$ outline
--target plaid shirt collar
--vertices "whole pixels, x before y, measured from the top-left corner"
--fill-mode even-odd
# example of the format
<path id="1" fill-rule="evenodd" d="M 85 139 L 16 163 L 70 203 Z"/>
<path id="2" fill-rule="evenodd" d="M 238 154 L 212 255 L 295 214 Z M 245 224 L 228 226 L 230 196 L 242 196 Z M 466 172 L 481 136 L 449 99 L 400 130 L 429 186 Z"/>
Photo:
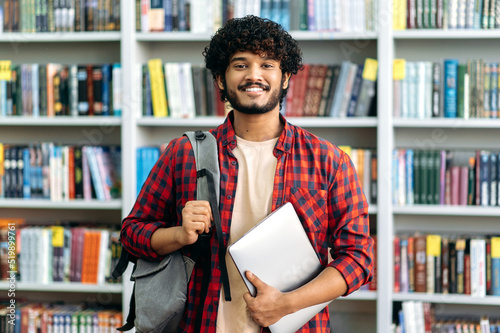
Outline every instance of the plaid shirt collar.
<path id="1" fill-rule="evenodd" d="M 283 130 L 275 146 L 274 153 L 276 157 L 280 156 L 284 153 L 290 153 L 293 145 L 294 137 L 294 126 L 289 123 L 281 113 L 279 115 L 280 121 L 284 126 Z M 220 142 L 221 140 L 223 147 L 228 146 L 232 151 L 236 146 L 236 137 L 233 126 L 234 116 L 234 111 L 230 111 L 223 124 L 219 128 L 221 135 Z"/>

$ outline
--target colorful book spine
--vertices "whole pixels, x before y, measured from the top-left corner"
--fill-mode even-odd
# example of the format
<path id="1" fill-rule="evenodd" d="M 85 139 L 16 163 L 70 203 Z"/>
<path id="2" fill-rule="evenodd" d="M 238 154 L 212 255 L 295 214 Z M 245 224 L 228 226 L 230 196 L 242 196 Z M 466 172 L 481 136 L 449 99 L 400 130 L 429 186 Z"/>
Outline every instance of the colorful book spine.
<path id="1" fill-rule="evenodd" d="M 500 237 L 491 237 L 491 269 L 492 279 L 491 283 L 492 285 L 491 290 L 491 294 L 496 296 L 500 296 Z"/>
<path id="2" fill-rule="evenodd" d="M 476 0 L 474 4 L 474 19 L 473 28 L 476 29 L 481 29 L 481 21 L 483 6 L 483 1 L 481 0 Z"/>
<path id="3" fill-rule="evenodd" d="M 490 118 L 499 118 L 499 101 L 498 97 L 499 93 L 499 67 L 498 63 L 490 63 L 490 76 L 491 80 L 490 87 L 491 91 L 490 92 Z M 500 13 L 497 14 L 500 16 Z"/>
<path id="4" fill-rule="evenodd" d="M 449 118 L 457 118 L 457 90 L 458 68 L 458 59 L 446 59 L 444 62 L 444 117 Z"/>
<path id="5" fill-rule="evenodd" d="M 479 159 L 479 174 L 480 206 L 488 206 L 490 203 L 490 175 L 491 171 L 490 160 L 490 152 L 483 150 L 479 152 L 480 161 Z"/>
<path id="6" fill-rule="evenodd" d="M 467 66 L 464 64 L 458 64 L 457 80 L 458 78 L 457 87 L 457 118 L 465 118 L 465 104 L 467 100 L 466 92 L 465 87 L 466 89 L 467 71 Z"/>
<path id="7" fill-rule="evenodd" d="M 121 117 L 122 111 L 122 88 L 121 90 L 122 84 L 122 71 L 120 63 L 114 63 L 112 69 L 112 97 L 113 95 L 112 102 L 113 108 L 112 112 L 114 116 Z"/>
<path id="8" fill-rule="evenodd" d="M 441 89 L 440 91 L 441 83 L 441 65 L 438 63 L 433 63 L 432 66 L 432 104 L 431 111 L 432 117 L 441 117 Z"/>
<path id="9" fill-rule="evenodd" d="M 411 205 L 413 205 L 415 201 L 414 196 L 414 150 L 411 149 L 407 149 L 406 152 L 406 204 Z"/>

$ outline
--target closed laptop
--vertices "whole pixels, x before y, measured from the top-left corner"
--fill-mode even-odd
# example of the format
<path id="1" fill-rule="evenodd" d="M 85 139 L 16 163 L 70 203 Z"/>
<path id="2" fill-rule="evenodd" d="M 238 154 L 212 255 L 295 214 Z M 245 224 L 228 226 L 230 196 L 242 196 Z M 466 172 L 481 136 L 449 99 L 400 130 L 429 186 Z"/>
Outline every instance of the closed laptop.
<path id="1" fill-rule="evenodd" d="M 234 243 L 227 248 L 251 295 L 256 296 L 255 288 L 246 277 L 245 272 L 250 271 L 267 284 L 272 286 L 283 292 L 291 291 L 309 282 L 321 272 L 322 267 L 292 204 L 286 203 L 273 212 Z M 329 303 L 324 303 L 305 308 L 282 318 L 277 322 L 269 327 L 272 333 L 288 333 L 297 331 Z"/>

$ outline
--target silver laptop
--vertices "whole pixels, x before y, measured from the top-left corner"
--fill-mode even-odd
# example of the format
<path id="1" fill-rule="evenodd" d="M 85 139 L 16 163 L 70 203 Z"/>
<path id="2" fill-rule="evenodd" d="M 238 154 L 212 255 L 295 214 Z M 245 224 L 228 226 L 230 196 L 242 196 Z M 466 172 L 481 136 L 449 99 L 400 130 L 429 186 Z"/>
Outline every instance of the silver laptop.
<path id="1" fill-rule="evenodd" d="M 228 247 L 228 251 L 251 294 L 256 295 L 255 287 L 249 282 L 245 275 L 245 271 L 251 271 L 265 283 L 274 287 L 283 292 L 294 290 L 310 281 L 320 273 L 322 267 L 292 204 L 286 203 L 273 212 L 234 243 Z M 269 327 L 272 333 L 288 333 L 297 331 L 321 310 L 331 302 L 327 302 L 306 308 L 282 318 L 277 322 Z"/>

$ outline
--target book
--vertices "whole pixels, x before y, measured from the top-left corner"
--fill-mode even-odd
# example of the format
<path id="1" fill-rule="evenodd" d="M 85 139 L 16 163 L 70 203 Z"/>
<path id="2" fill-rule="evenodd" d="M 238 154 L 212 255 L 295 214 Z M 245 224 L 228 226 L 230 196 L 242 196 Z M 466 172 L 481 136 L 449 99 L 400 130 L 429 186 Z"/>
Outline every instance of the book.
<path id="1" fill-rule="evenodd" d="M 398 1 L 393 1 L 393 30 L 405 30 L 406 28 L 406 24 L 407 22 L 406 15 L 407 9 L 406 11 L 407 0 L 396 0 Z"/>
<path id="2" fill-rule="evenodd" d="M 427 292 L 427 280 L 426 247 L 426 236 L 422 235 L 417 235 L 419 236 L 415 236 L 415 245 L 414 243 L 415 249 L 415 292 Z"/>
<path id="3" fill-rule="evenodd" d="M 470 240 L 470 256 L 471 265 L 470 263 L 471 274 L 471 296 L 480 297 L 485 297 L 486 295 L 486 242 L 484 238 L 474 238 Z"/>
<path id="4" fill-rule="evenodd" d="M 491 294 L 496 296 L 500 296 L 500 237 L 491 237 L 491 273 L 492 277 L 491 288 Z"/>
<path id="5" fill-rule="evenodd" d="M 426 283 L 426 287 L 427 293 L 433 294 L 434 293 L 442 293 L 441 274 L 441 235 L 427 235 L 426 244 L 426 256 L 427 254 L 426 263 L 426 276 L 427 278 Z"/>
<path id="6" fill-rule="evenodd" d="M 394 255 L 393 260 L 394 260 L 393 264 L 394 270 L 394 281 L 393 290 L 396 294 L 397 293 L 401 291 L 401 240 L 399 236 L 395 235 L 394 234 L 393 243 L 393 251 Z"/>
<path id="7" fill-rule="evenodd" d="M 458 67 L 458 59 L 446 59 L 444 62 L 444 112 L 444 117 L 449 118 L 457 118 L 457 89 Z"/>
<path id="8" fill-rule="evenodd" d="M 151 90 L 152 101 L 153 109 L 153 113 L 155 117 L 165 117 L 168 115 L 167 106 L 167 101 L 165 91 L 165 77 L 163 72 L 162 63 L 161 59 L 152 59 L 148 61 L 148 67 Z"/>
<path id="9" fill-rule="evenodd" d="M 449 252 L 450 241 L 449 237 L 445 236 L 441 236 L 441 257 L 437 259 L 441 261 L 441 281 L 435 281 L 441 285 L 441 289 L 440 292 L 444 294 L 448 294 L 449 292 L 450 280 L 449 282 L 450 270 L 450 256 L 449 258 L 450 250 Z"/>
<path id="10" fill-rule="evenodd" d="M 432 63 L 432 103 L 431 110 L 432 117 L 438 117 L 442 116 L 441 111 L 441 88 L 440 90 L 441 82 L 441 67 L 439 63 Z"/>
<path id="11" fill-rule="evenodd" d="M 378 70 L 378 61 L 374 59 L 368 58 L 365 61 L 363 69 L 362 81 L 360 90 L 354 114 L 356 116 L 363 117 L 368 116 L 373 102 L 375 98 L 376 90 L 376 82 Z"/>
<path id="12" fill-rule="evenodd" d="M 449 261 L 449 273 L 448 277 L 449 285 L 448 289 L 449 293 L 458 293 L 458 287 L 457 282 L 458 284 L 457 276 L 458 278 L 457 271 L 458 265 L 457 256 L 456 239 L 450 239 L 448 243 L 449 255 L 448 253 Z"/>

